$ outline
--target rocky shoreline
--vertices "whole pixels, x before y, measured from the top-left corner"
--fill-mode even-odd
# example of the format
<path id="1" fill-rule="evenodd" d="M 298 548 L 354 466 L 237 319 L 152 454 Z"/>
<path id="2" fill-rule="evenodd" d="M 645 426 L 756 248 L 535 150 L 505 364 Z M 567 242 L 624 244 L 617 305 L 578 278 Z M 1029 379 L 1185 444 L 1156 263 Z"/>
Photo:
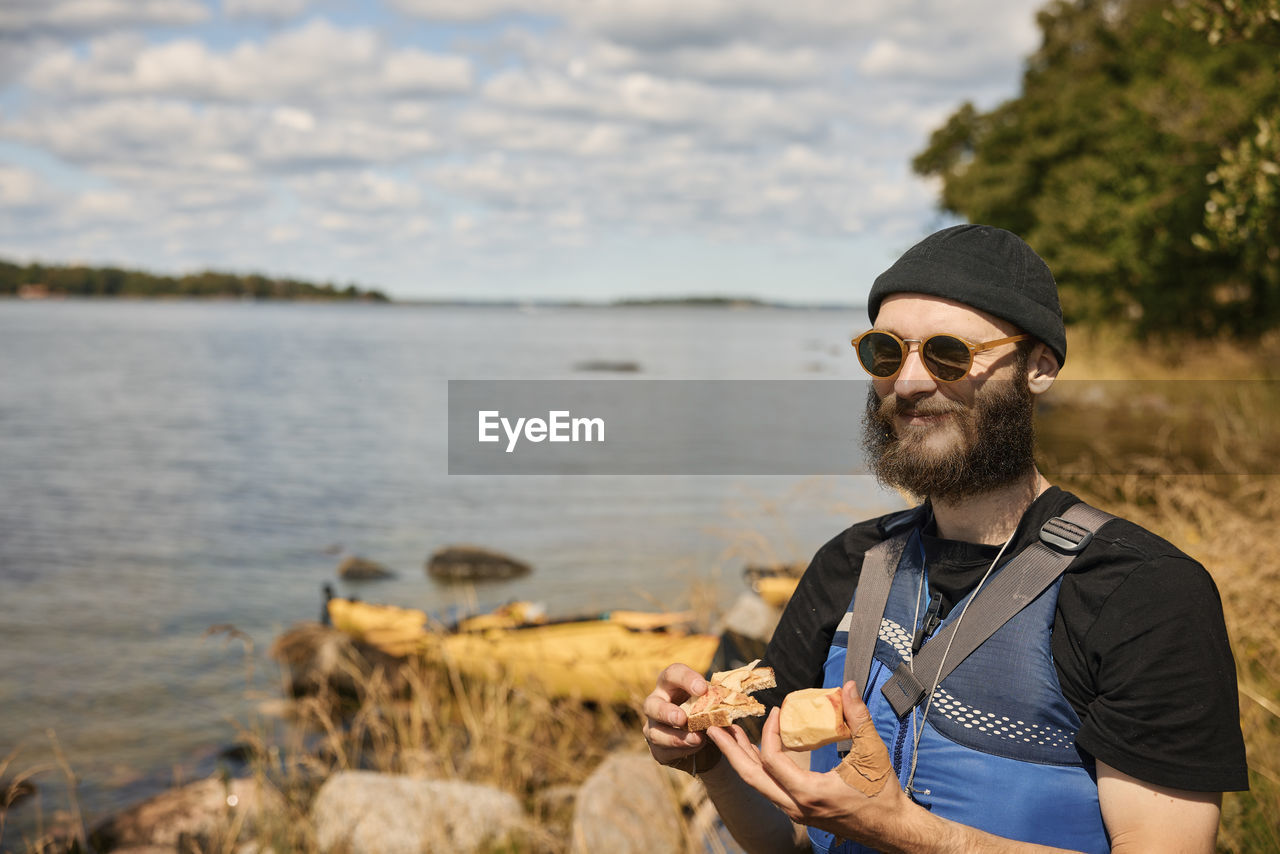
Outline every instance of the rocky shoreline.
<path id="1" fill-rule="evenodd" d="M 260 777 L 232 778 L 214 776 L 163 792 L 103 821 L 84 833 L 65 828 L 51 833 L 27 850 L 42 852 L 96 852 L 118 854 L 165 854 L 224 851 L 246 854 L 296 850 L 272 845 L 272 824 L 284 819 L 308 824 L 315 851 L 348 854 L 418 854 L 429 851 L 479 854 L 497 849 L 518 851 L 643 852 L 683 850 L 691 823 L 711 833 L 715 817 L 700 783 L 681 773 L 657 765 L 646 753 L 618 751 L 605 758 L 585 781 L 576 787 L 554 786 L 538 794 L 530 810 L 511 793 L 497 787 L 456 780 L 358 770 L 340 771 L 327 777 L 308 806 L 291 803 L 281 791 Z M 557 828 L 568 827 L 568 840 L 561 837 Z M 302 806 L 306 815 L 289 817 Z"/>
<path id="2" fill-rule="evenodd" d="M 320 622 L 298 623 L 275 640 L 269 653 L 286 673 L 285 719 L 300 738 L 289 746 L 251 738 L 221 752 L 218 773 L 156 794 L 119 812 L 88 824 L 64 820 L 41 838 L 17 848 L 11 836 L 4 850 L 61 854 L 72 851 L 125 854 L 312 852 L 319 854 L 388 854 L 429 851 L 630 852 L 679 851 L 693 845 L 734 851 L 698 781 L 654 763 L 643 746 L 636 708 L 598 708 L 589 703 L 566 704 L 513 685 L 467 685 L 450 673 L 389 654 Z M 744 593 L 716 625 L 728 656 L 754 655 L 771 632 L 781 610 L 753 591 Z M 555 743 L 534 745 L 531 751 L 551 758 L 500 760 L 501 743 L 537 739 L 536 730 L 563 729 Z M 793 576 L 797 567 L 749 568 L 744 575 L 754 589 L 763 578 Z M 435 556 L 436 564 L 485 564 L 476 551 L 457 551 Z M 514 721 L 531 705 L 548 720 L 526 730 Z M 422 720 L 435 715 L 450 719 L 435 732 Z"/>

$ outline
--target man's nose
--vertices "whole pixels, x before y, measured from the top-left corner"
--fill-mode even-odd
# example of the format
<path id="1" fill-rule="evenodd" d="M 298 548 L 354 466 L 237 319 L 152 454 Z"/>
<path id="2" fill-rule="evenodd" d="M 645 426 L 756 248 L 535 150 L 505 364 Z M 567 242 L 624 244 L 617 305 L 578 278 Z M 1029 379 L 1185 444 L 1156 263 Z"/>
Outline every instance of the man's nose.
<path id="1" fill-rule="evenodd" d="M 908 399 L 936 390 L 937 382 L 925 367 L 920 351 L 920 345 L 916 343 L 907 344 L 908 350 L 902 366 L 894 380 L 894 392 L 899 398 Z"/>

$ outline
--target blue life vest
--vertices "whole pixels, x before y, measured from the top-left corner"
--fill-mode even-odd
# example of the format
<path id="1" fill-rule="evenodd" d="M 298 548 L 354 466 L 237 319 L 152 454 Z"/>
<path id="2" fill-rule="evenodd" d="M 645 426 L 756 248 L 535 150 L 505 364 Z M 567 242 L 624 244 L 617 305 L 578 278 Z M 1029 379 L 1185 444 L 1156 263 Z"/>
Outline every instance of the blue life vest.
<path id="1" fill-rule="evenodd" d="M 1005 838 L 1089 852 L 1109 852 L 1110 846 L 1100 812 L 1094 764 L 1077 750 L 1075 736 L 1082 722 L 1061 692 L 1051 654 L 1050 644 L 1060 579 L 1008 622 L 962 662 L 934 691 L 923 726 L 924 703 L 900 719 L 879 690 L 899 664 L 911 658 L 911 642 L 928 603 L 928 581 L 918 528 L 910 534 L 890 590 L 863 699 L 886 746 L 901 784 L 905 787 L 911 774 L 913 742 L 920 733 L 912 797 L 934 814 Z M 824 669 L 824 687 L 841 686 L 853 603 L 833 638 Z M 870 849 L 846 841 L 835 848 L 832 834 L 811 827 L 809 833 L 815 852 L 863 852 Z M 811 767 L 816 771 L 828 771 L 840 761 L 835 744 L 814 751 Z M 958 618 L 968 597 L 953 607 L 942 627 Z M 933 674 L 914 674 L 927 686 L 933 683 Z"/>

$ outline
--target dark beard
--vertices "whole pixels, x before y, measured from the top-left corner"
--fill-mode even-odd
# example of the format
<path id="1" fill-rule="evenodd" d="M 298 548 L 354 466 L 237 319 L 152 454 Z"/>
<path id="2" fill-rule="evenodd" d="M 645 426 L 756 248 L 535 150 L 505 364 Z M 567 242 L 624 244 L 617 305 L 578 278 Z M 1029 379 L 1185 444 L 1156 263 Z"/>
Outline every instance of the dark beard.
<path id="1" fill-rule="evenodd" d="M 960 438 L 945 450 L 924 452 L 919 436 L 896 437 L 894 430 L 894 416 L 904 405 L 892 392 L 882 400 L 870 386 L 863 422 L 863 447 L 870 470 L 882 484 L 906 490 L 916 496 L 951 502 L 989 492 L 1023 479 L 1034 466 L 1033 399 L 1023 369 L 1012 380 L 989 381 L 979 392 L 972 408 L 949 401 L 916 404 L 914 408 L 925 414 L 951 413 L 950 420 L 960 429 Z"/>

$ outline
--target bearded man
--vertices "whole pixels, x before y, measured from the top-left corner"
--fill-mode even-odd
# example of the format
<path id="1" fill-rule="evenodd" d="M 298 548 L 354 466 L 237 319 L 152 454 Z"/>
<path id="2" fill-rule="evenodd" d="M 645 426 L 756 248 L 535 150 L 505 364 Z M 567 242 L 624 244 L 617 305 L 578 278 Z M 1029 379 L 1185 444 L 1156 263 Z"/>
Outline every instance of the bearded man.
<path id="1" fill-rule="evenodd" d="M 1002 229 L 965 224 L 925 237 L 874 282 L 867 307 L 873 328 L 852 341 L 871 378 L 863 444 L 878 479 L 922 497 L 919 507 L 853 525 L 819 549 L 782 616 L 765 656 L 779 684 L 755 697 L 774 707 L 793 689 L 838 686 L 852 740 L 814 750 L 805 770 L 782 751 L 776 707 L 764 723 L 758 750 L 737 725 L 690 733 L 680 702 L 706 692 L 705 679 L 681 663 L 667 668 L 644 704 L 646 740 L 655 759 L 701 776 L 728 829 L 747 851 L 1214 851 L 1222 792 L 1248 788 L 1234 669 L 1216 586 L 1201 565 L 1153 533 L 1089 507 L 1047 481 L 1034 463 L 1033 400 L 1051 387 L 1067 355 L 1056 284 L 1046 264 L 1021 239 Z"/>

